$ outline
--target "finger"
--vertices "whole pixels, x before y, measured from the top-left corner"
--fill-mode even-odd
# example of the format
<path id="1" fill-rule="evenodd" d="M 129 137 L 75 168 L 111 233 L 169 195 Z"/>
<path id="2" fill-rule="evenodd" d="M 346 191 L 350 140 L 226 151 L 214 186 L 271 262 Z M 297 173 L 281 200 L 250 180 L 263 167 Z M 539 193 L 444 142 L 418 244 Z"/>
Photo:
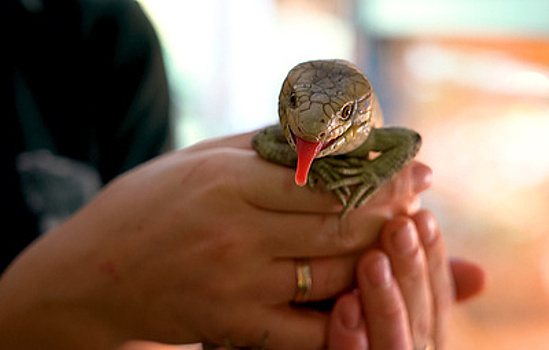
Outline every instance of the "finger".
<path id="1" fill-rule="evenodd" d="M 431 184 L 432 172 L 430 168 L 423 164 L 415 161 L 408 166 L 394 177 L 391 181 L 384 183 L 372 196 L 364 206 L 354 212 L 361 212 L 372 208 L 383 209 L 392 214 L 408 214 L 416 212 L 419 208 L 419 199 L 418 194 L 428 188 Z"/>
<path id="2" fill-rule="evenodd" d="M 450 261 L 450 267 L 453 277 L 455 290 L 454 291 L 454 297 L 456 301 L 461 302 L 471 298 L 482 292 L 486 283 L 486 276 L 484 270 L 476 264 L 460 259 L 452 258 Z"/>
<path id="3" fill-rule="evenodd" d="M 431 186 L 432 182 L 432 172 L 431 168 L 426 165 L 422 163 L 417 161 L 413 161 L 409 166 L 412 173 L 413 184 L 413 188 L 416 193 L 422 192 L 426 190 Z"/>
<path id="4" fill-rule="evenodd" d="M 251 204 L 262 209 L 286 212 L 317 213 L 339 213 L 342 207 L 333 194 L 328 192 L 312 190 L 310 188 L 297 186 L 294 179 L 294 170 L 290 168 L 275 164 L 262 159 L 251 150 L 239 165 L 239 171 L 238 182 L 241 195 Z"/>
<path id="5" fill-rule="evenodd" d="M 379 231 L 387 218 L 374 212 L 356 218 L 351 221 L 341 220 L 337 214 L 294 214 L 271 212 L 257 212 L 256 216 L 245 218 L 257 231 L 258 246 L 264 253 L 277 258 L 293 258 L 308 257 L 312 258 L 327 257 L 357 253 L 370 247 L 375 243 L 379 235 Z"/>
<path id="6" fill-rule="evenodd" d="M 253 132 L 248 132 L 239 134 L 214 138 L 203 141 L 191 146 L 185 150 L 195 152 L 208 149 L 224 147 L 244 149 L 252 149 L 251 143 L 251 139 L 255 131 L 251 131 Z"/>
<path id="7" fill-rule="evenodd" d="M 327 346 L 328 350 L 362 350 L 368 348 L 365 325 L 362 318 L 360 301 L 357 295 L 353 293 L 349 293 L 340 297 L 334 306 L 330 318 L 328 329 L 328 342 Z"/>
<path id="8" fill-rule="evenodd" d="M 257 339 L 254 344 L 241 344 L 244 345 L 258 345 L 262 339 L 266 336 L 266 346 L 260 348 L 273 349 L 304 350 L 325 348 L 326 344 L 326 329 L 328 322 L 328 315 L 317 311 L 298 308 L 287 306 L 273 308 L 259 309 L 257 314 L 252 313 L 245 316 L 249 319 L 256 319 L 259 321 L 254 323 L 245 322 L 251 326 L 250 332 L 243 334 L 242 339 Z M 239 331 L 245 330 L 245 328 L 239 325 L 238 327 Z M 234 345 L 240 345 L 236 341 Z"/>
<path id="9" fill-rule="evenodd" d="M 246 199 L 258 207 L 273 210 L 286 211 L 319 212 L 341 212 L 342 206 L 331 192 L 313 191 L 306 187 L 300 187 L 295 184 L 295 170 L 263 160 L 255 155 L 248 163 L 241 166 L 242 173 L 239 177 L 242 189 Z M 424 190 L 430 186 L 432 174 L 430 168 L 420 162 L 413 162 L 394 179 L 381 187 L 371 199 L 373 205 L 388 204 L 394 204 L 397 197 L 407 197 L 406 205 L 413 205 L 417 199 L 414 195 Z M 410 212 L 409 208 L 401 212 Z"/>
<path id="10" fill-rule="evenodd" d="M 382 247 L 389 257 L 395 278 L 397 281 L 407 309 L 414 344 L 418 349 L 430 343 L 433 337 L 434 325 L 433 304 L 427 262 L 419 240 L 418 233 L 413 221 L 407 217 L 398 217 L 386 223 L 382 231 L 381 237 Z"/>
<path id="11" fill-rule="evenodd" d="M 416 225 L 420 239 L 427 257 L 433 301 L 435 324 L 435 331 L 434 336 L 435 348 L 443 348 L 445 341 L 444 337 L 448 326 L 450 314 L 450 310 L 453 299 L 453 282 L 451 278 L 449 266 L 442 237 L 437 223 L 433 215 L 424 210 L 419 212 L 412 217 Z"/>
<path id="12" fill-rule="evenodd" d="M 354 266 L 358 257 L 349 255 L 349 256 L 329 258 L 311 259 L 308 262 L 311 279 L 311 287 L 307 297 L 310 302 L 332 299 L 346 291 L 350 290 L 353 284 L 354 278 Z M 268 275 L 267 273 L 259 279 L 259 283 L 263 286 L 270 286 L 267 288 L 261 288 L 263 293 L 267 294 L 268 301 L 272 304 L 286 304 L 294 300 L 297 292 L 297 270 L 298 266 L 294 259 L 278 259 L 271 264 Z"/>
<path id="13" fill-rule="evenodd" d="M 379 250 L 370 250 L 359 260 L 357 268 L 357 278 L 359 289 L 359 294 L 363 307 L 363 314 L 365 318 L 368 335 L 369 349 L 382 349 L 386 350 L 411 349 L 412 345 L 411 333 L 408 324 L 408 317 L 405 305 L 397 284 L 391 273 L 390 263 L 387 256 Z"/>
<path id="14" fill-rule="evenodd" d="M 432 170 L 424 164 L 417 161 L 413 161 L 390 181 L 384 185 L 386 189 L 373 196 L 373 200 L 382 202 L 389 201 L 393 198 L 405 195 L 409 196 L 411 195 L 420 193 L 430 187 L 432 180 Z"/>

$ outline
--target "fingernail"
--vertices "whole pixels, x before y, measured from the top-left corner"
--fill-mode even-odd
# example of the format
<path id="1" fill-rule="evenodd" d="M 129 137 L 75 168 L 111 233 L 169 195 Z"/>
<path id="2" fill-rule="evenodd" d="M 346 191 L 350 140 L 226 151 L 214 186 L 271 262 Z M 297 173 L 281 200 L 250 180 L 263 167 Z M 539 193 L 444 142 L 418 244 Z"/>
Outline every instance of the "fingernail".
<path id="1" fill-rule="evenodd" d="M 421 234 L 421 239 L 423 244 L 426 246 L 430 245 L 435 239 L 437 235 L 438 229 L 438 227 L 436 221 L 432 215 L 429 215 L 424 218 L 425 222 L 425 228 Z"/>
<path id="2" fill-rule="evenodd" d="M 427 166 L 421 163 L 415 163 L 412 170 L 413 174 L 413 180 L 414 192 L 418 192 L 422 191 L 426 189 L 431 185 L 432 179 L 432 169 Z"/>
<path id="3" fill-rule="evenodd" d="M 367 269 L 367 278 L 371 285 L 377 287 L 385 287 L 390 285 L 392 281 L 392 273 L 389 262 L 388 258 L 383 254 L 371 262 L 370 263 Z"/>
<path id="4" fill-rule="evenodd" d="M 411 222 L 408 222 L 400 227 L 393 233 L 392 238 L 393 244 L 396 250 L 402 255 L 409 255 L 416 251 L 418 244 L 417 238 L 416 231 Z"/>
<path id="5" fill-rule="evenodd" d="M 358 303 L 354 303 L 350 298 L 344 301 L 340 307 L 340 311 L 339 316 L 342 324 L 345 329 L 353 330 L 359 327 L 361 321 L 360 306 Z"/>

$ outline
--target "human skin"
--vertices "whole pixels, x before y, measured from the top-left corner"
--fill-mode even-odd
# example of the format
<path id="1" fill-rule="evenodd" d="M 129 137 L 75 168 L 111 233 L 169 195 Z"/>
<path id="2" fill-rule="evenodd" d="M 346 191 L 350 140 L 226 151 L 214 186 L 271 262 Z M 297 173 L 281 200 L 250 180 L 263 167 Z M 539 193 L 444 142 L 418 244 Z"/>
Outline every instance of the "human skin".
<path id="1" fill-rule="evenodd" d="M 430 169 L 419 163 L 413 163 L 378 191 L 367 204 L 351 212 L 342 221 L 338 216 L 341 206 L 333 195 L 294 186 L 292 170 L 261 160 L 249 146 L 251 133 L 203 143 L 159 157 L 115 179 L 90 203 L 65 223 L 41 238 L 20 255 L 0 279 L 0 347 L 26 349 L 112 349 L 131 339 L 142 339 L 168 343 L 223 342 L 227 339 L 238 345 L 258 344 L 268 332 L 270 347 L 286 349 L 315 349 L 325 345 L 329 314 L 296 308 L 289 305 L 295 293 L 295 258 L 311 257 L 314 284 L 310 300 L 330 299 L 348 289 L 354 279 L 354 267 L 361 253 L 374 243 L 383 224 L 397 215 L 410 214 L 418 210 L 417 194 L 430 184 Z"/>
<path id="2" fill-rule="evenodd" d="M 464 260 L 447 258 L 441 233 L 437 222 L 432 214 L 424 209 L 410 216 L 398 216 L 387 222 L 382 229 L 380 236 L 380 246 L 364 253 L 358 262 L 356 270 L 357 288 L 354 292 L 341 296 L 332 311 L 328 332 L 328 349 L 333 350 L 343 349 L 348 350 L 368 349 L 373 350 L 392 350 L 418 348 L 431 344 L 437 349 L 445 349 L 447 345 L 446 338 L 452 305 L 456 302 L 467 300 L 483 290 L 485 282 L 484 272 L 479 266 Z"/>

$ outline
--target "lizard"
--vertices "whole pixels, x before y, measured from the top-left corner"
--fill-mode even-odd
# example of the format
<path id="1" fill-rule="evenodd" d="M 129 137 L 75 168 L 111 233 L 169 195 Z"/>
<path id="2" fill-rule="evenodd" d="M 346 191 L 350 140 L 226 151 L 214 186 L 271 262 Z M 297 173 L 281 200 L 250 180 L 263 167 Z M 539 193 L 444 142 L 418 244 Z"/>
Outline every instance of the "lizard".
<path id="1" fill-rule="evenodd" d="M 252 148 L 265 160 L 289 167 L 296 167 L 295 183 L 300 186 L 308 184 L 314 188 L 322 181 L 326 190 L 333 191 L 343 205 L 340 217 L 344 216 L 350 209 L 364 204 L 380 185 L 389 180 L 413 159 L 421 147 L 421 136 L 411 129 L 399 127 L 383 127 L 383 115 L 376 96 L 368 79 L 356 66 L 346 60 L 317 60 L 301 63 L 291 69 L 284 81 L 279 96 L 279 123 L 259 130 L 252 136 Z M 268 337 L 267 333 L 260 345 L 248 347 L 234 346 L 227 338 L 223 348 L 230 350 L 267 350 Z M 204 350 L 217 349 L 215 344 L 203 343 Z"/>
<path id="2" fill-rule="evenodd" d="M 314 189 L 322 181 L 324 189 L 334 193 L 343 205 L 340 217 L 344 217 L 349 210 L 363 205 L 383 183 L 391 179 L 415 157 L 421 145 L 421 136 L 413 130 L 401 127 L 383 127 L 383 114 L 376 95 L 369 80 L 354 64 L 344 59 L 306 61 L 297 65 L 289 71 L 282 85 L 278 106 L 279 123 L 262 129 L 252 136 L 252 147 L 265 160 L 296 169 L 295 183 L 300 186 L 307 184 Z"/>

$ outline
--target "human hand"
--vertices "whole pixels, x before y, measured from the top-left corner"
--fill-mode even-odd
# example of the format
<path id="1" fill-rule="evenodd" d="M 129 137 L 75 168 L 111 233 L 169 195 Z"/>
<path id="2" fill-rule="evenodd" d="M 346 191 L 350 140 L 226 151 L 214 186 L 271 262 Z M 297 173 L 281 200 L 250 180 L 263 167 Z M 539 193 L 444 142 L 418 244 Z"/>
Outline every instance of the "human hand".
<path id="1" fill-rule="evenodd" d="M 293 171 L 261 160 L 249 147 L 250 133 L 207 142 L 160 157 L 116 179 L 87 206 L 67 222 L 46 236 L 22 255 L 0 280 L 0 304 L 5 315 L 18 314 L 20 322 L 12 322 L 20 327 L 20 342 L 44 338 L 57 349 L 63 349 L 51 340 L 61 338 L 67 348 L 110 348 L 130 339 L 144 339 L 169 343 L 190 343 L 202 341 L 221 343 L 228 339 L 237 345 L 259 344 L 268 331 L 269 347 L 288 349 L 318 348 L 324 344 L 327 314 L 291 307 L 295 291 L 295 258 L 311 258 L 315 284 L 309 296 L 311 300 L 327 299 L 344 291 L 353 279 L 352 273 L 357 254 L 375 241 L 382 223 L 392 216 L 413 210 L 418 193 L 428 185 L 430 172 L 425 166 L 415 163 L 378 191 L 367 204 L 340 220 L 337 216 L 342 207 L 331 194 L 310 191 L 293 185 Z M 78 336 L 70 340 L 67 329 L 79 329 Z M 0 334 L 9 321 L 0 317 Z M 34 339 L 25 339 L 25 334 L 35 334 Z M 61 328 L 69 322 L 72 328 Z"/>
<path id="2" fill-rule="evenodd" d="M 428 211 L 421 211 L 410 217 L 401 216 L 387 222 L 382 231 L 380 249 L 368 251 L 361 258 L 357 266 L 358 289 L 352 293 L 348 293 L 340 297 L 332 311 L 329 328 L 328 348 L 332 350 L 343 349 L 347 350 L 364 349 L 376 350 L 407 349 L 444 349 L 448 322 L 452 302 L 465 300 L 480 292 L 484 285 L 484 273 L 478 266 L 462 260 L 447 260 L 445 250 L 436 220 Z"/>

